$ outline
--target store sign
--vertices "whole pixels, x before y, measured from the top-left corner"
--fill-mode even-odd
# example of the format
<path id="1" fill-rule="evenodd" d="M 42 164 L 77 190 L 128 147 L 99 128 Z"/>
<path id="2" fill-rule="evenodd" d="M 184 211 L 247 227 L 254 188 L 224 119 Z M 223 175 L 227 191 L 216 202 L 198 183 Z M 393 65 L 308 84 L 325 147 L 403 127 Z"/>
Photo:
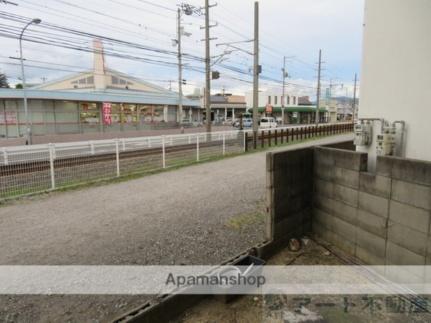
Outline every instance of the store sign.
<path id="1" fill-rule="evenodd" d="M 106 125 L 111 125 L 112 123 L 112 108 L 111 103 L 103 103 L 102 111 L 103 123 Z"/>
<path id="2" fill-rule="evenodd" d="M 273 109 L 272 105 L 268 104 L 267 104 L 265 108 L 265 112 L 268 114 L 272 114 L 273 110 Z"/>

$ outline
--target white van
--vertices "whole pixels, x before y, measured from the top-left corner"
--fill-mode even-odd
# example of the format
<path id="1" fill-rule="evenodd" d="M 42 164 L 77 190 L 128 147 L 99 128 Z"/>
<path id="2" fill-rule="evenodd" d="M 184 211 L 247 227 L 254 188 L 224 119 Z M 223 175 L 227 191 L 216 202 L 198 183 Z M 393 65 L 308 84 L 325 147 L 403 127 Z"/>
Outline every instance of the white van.
<path id="1" fill-rule="evenodd" d="M 277 126 L 277 121 L 272 117 L 264 117 L 260 119 L 260 128 L 265 129 L 276 128 Z"/>

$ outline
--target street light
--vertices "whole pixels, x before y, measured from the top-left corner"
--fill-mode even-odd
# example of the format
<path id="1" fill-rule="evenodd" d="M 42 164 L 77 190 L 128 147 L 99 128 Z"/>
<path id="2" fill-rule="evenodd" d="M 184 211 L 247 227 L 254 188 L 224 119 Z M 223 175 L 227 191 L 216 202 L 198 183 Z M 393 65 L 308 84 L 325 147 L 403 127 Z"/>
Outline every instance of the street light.
<path id="1" fill-rule="evenodd" d="M 26 145 L 31 144 L 32 144 L 32 138 L 31 129 L 29 125 L 29 118 L 28 113 L 27 98 L 26 87 L 25 83 L 26 83 L 24 70 L 23 55 L 22 44 L 22 40 L 24 33 L 28 27 L 32 24 L 40 24 L 42 19 L 36 18 L 26 24 L 24 28 L 22 30 L 19 39 L 20 53 L 21 69 L 22 87 L 23 93 L 24 105 L 26 124 Z"/>

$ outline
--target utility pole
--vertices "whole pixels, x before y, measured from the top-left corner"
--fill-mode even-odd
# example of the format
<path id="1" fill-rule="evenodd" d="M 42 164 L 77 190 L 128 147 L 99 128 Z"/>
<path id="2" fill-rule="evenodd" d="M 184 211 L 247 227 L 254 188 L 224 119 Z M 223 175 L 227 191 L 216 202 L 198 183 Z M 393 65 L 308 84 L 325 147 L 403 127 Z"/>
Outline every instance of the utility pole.
<path id="1" fill-rule="evenodd" d="M 285 123 L 285 88 L 286 70 L 286 56 L 283 56 L 283 63 L 282 74 L 283 72 L 282 79 L 282 125 L 286 124 Z"/>
<path id="2" fill-rule="evenodd" d="M 181 42 L 181 38 L 182 34 L 181 27 L 181 8 L 178 8 L 177 15 L 177 35 L 178 57 L 178 87 L 179 91 L 178 118 L 178 122 L 182 124 L 183 118 L 183 105 L 182 103 L 183 99 L 182 82 L 183 84 L 182 75 L 182 63 Z"/>
<path id="3" fill-rule="evenodd" d="M 320 115 L 320 100 L 321 82 L 321 62 L 322 64 L 321 57 L 322 51 L 323 50 L 319 49 L 319 55 L 318 70 L 317 89 L 317 93 L 316 98 L 317 96 L 316 109 L 316 115 L 315 119 L 316 127 L 319 123 Z"/>
<path id="4" fill-rule="evenodd" d="M 258 127 L 258 106 L 259 92 L 258 94 L 259 86 L 259 75 L 260 71 L 259 60 L 259 2 L 255 0 L 254 7 L 254 57 L 253 80 L 253 131 L 255 136 L 257 135 Z M 256 142 L 256 140 L 253 141 Z"/>
<path id="5" fill-rule="evenodd" d="M 354 83 L 353 97 L 352 110 L 352 120 L 353 124 L 355 122 L 356 108 L 356 99 L 357 81 L 357 75 L 355 72 Z"/>
<path id="6" fill-rule="evenodd" d="M 205 99 L 206 121 L 206 129 L 207 133 L 211 133 L 211 99 L 210 95 L 211 91 L 211 80 L 210 59 L 211 61 L 210 54 L 210 29 L 209 8 L 210 8 L 209 4 L 209 0 L 205 0 L 205 62 L 206 76 Z"/>

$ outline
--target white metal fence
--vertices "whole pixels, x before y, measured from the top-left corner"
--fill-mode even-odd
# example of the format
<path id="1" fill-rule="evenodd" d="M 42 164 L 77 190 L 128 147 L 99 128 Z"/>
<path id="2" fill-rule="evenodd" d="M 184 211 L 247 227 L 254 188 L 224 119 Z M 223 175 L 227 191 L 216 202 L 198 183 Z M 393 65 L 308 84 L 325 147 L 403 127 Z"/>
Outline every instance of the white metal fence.
<path id="1" fill-rule="evenodd" d="M 105 179 L 175 167 L 196 162 L 203 161 L 231 154 L 236 154 L 244 151 L 244 131 L 228 131 L 226 132 L 202 133 L 131 138 L 82 142 L 47 144 L 28 146 L 6 147 L 0 148 L 0 199 L 22 195 L 35 192 L 50 190 Z"/>
<path id="2" fill-rule="evenodd" d="M 252 130 L 222 132 L 186 134 L 105 140 L 9 147 L 0 148 L 0 200 L 32 193 L 50 190 L 139 173 L 151 172 L 167 168 L 175 167 L 243 152 L 247 149 L 246 140 L 252 139 Z M 296 136 L 296 140 L 302 139 L 303 129 L 310 131 L 313 127 L 276 128 L 279 134 L 288 133 L 288 128 L 292 133 L 292 141 L 295 131 L 301 130 L 301 137 Z M 263 130 L 259 130 L 259 137 L 266 138 Z M 321 128 L 328 130 L 329 124 Z"/>

